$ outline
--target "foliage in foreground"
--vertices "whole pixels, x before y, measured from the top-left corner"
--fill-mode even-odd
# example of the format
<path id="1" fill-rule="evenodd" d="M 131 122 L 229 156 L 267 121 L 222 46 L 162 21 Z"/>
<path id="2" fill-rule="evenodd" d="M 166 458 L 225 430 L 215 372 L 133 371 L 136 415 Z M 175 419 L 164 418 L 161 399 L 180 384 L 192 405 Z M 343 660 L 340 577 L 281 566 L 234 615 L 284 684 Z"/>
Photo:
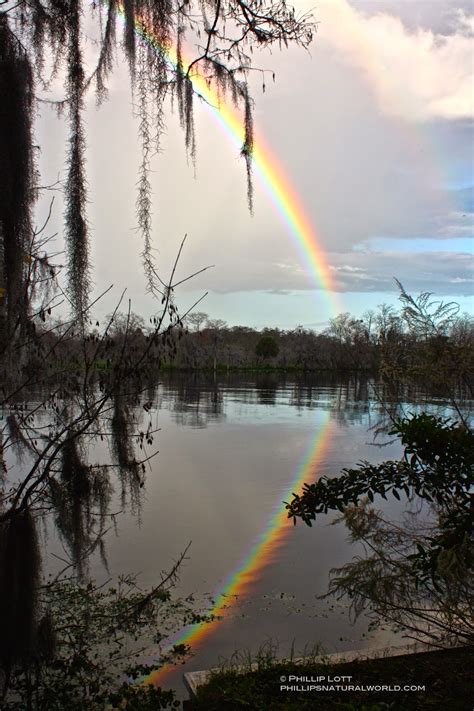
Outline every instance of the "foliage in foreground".
<path id="1" fill-rule="evenodd" d="M 451 407 L 457 418 L 437 417 L 425 412 L 401 418 L 392 414 L 392 435 L 399 439 L 404 451 L 400 461 L 386 461 L 374 466 L 364 461 L 357 468 L 345 469 L 335 478 L 322 477 L 317 483 L 309 484 L 287 504 L 288 514 L 295 522 L 299 517 L 309 526 L 317 516 L 339 510 L 353 540 L 364 545 L 366 554 L 331 572 L 329 593 L 340 597 L 349 596 L 355 616 L 366 610 L 376 625 L 387 621 L 410 636 L 438 646 L 460 642 L 470 644 L 474 643 L 474 509 L 474 432 L 455 399 L 456 370 L 451 366 L 456 341 L 449 331 L 457 312 L 457 305 L 433 301 L 430 293 L 423 293 L 414 300 L 397 281 L 407 330 L 421 340 L 415 368 L 402 360 L 403 348 L 389 348 L 384 355 L 383 373 L 398 388 L 415 375 L 428 383 L 444 382 L 450 394 Z M 386 499 L 388 494 L 407 503 L 402 521 L 386 520 L 383 514 L 372 506 L 376 495 Z M 467 378 L 464 385 L 472 392 L 471 381 Z"/>
<path id="2" fill-rule="evenodd" d="M 142 685 L 138 682 L 154 669 L 166 663 L 178 661 L 188 650 L 183 646 L 178 646 L 165 653 L 160 652 L 160 642 L 179 627 L 197 620 L 188 601 L 172 599 L 167 583 L 145 593 L 138 588 L 133 577 L 120 578 L 116 586 L 98 586 L 92 583 L 81 584 L 72 578 L 53 581 L 41 589 L 42 606 L 46 611 L 39 627 L 39 632 L 35 642 L 35 657 L 15 666 L 10 675 L 8 695 L 2 701 L 2 709 L 30 709 L 38 711 L 101 711 L 106 707 L 134 709 L 138 711 L 152 711 L 179 706 L 172 691 L 164 691 L 149 685 Z"/>
<path id="3" fill-rule="evenodd" d="M 341 568 L 333 570 L 330 591 L 338 596 L 349 595 L 356 616 L 366 609 L 373 613 L 376 620 L 384 619 L 395 623 L 410 634 L 437 644 L 452 641 L 472 642 L 474 638 L 473 602 L 474 598 L 473 564 L 474 560 L 472 489 L 474 482 L 474 433 L 463 424 L 423 414 L 396 422 L 392 433 L 399 437 L 404 447 L 404 455 L 400 461 L 387 461 L 375 466 L 365 463 L 354 469 L 344 469 L 340 476 L 333 478 L 324 477 L 314 484 L 305 485 L 302 495 L 295 495 L 288 506 L 289 514 L 310 525 L 317 515 L 333 510 L 342 511 L 353 540 L 365 543 L 367 556 L 356 558 Z M 427 502 L 431 510 L 408 514 L 403 524 L 386 521 L 381 513 L 369 505 L 377 495 L 386 499 L 388 494 Z"/>
<path id="4" fill-rule="evenodd" d="M 306 659 L 299 663 L 290 660 L 278 661 L 274 658 L 259 658 L 253 669 L 225 668 L 212 674 L 210 681 L 205 685 L 198 687 L 196 700 L 191 707 L 193 711 L 237 711 L 248 709 L 255 711 L 299 711 L 309 709 L 340 711 L 421 711 L 425 709 L 449 709 L 453 711 L 466 710 L 466 700 L 473 697 L 474 687 L 470 666 L 474 660 L 474 647 L 466 647 L 461 649 L 447 650 L 375 660 L 362 660 L 334 665 L 312 659 Z M 336 686 L 337 682 L 331 683 L 325 680 L 345 678 L 339 682 L 341 686 L 350 684 L 357 687 L 376 686 L 425 687 L 425 690 L 356 690 L 352 691 L 322 690 L 303 691 L 301 687 L 311 685 L 301 681 L 290 680 L 290 675 L 318 679 L 313 686 Z M 285 690 L 280 687 L 293 685 L 301 689 Z"/>

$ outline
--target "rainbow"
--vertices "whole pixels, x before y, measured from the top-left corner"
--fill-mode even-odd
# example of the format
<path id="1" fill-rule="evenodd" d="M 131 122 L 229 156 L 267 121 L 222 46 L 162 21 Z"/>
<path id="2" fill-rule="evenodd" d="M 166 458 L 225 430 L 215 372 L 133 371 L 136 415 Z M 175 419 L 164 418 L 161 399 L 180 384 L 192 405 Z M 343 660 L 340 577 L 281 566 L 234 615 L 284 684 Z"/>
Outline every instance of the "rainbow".
<path id="1" fill-rule="evenodd" d="M 331 440 L 332 429 L 329 418 L 319 427 L 291 481 L 280 495 L 266 527 L 254 543 L 250 551 L 238 564 L 214 596 L 214 606 L 206 613 L 220 619 L 226 617 L 237 600 L 246 596 L 261 576 L 261 572 L 274 561 L 285 542 L 292 525 L 282 501 L 290 499 L 293 492 L 299 492 L 305 481 L 312 481 L 316 476 L 319 461 L 323 458 Z M 252 158 L 252 166 L 291 236 L 306 267 L 315 278 L 317 289 L 322 290 L 328 301 L 331 313 L 335 315 L 340 308 L 331 271 L 324 252 L 319 243 L 318 235 L 304 209 L 302 202 L 278 161 L 259 132 L 255 130 Z M 244 130 L 242 118 L 234 106 L 225 104 L 217 92 L 198 71 L 193 71 L 190 77 L 195 93 L 203 98 L 205 107 L 239 150 L 244 142 Z M 167 648 L 183 644 L 196 648 L 212 633 L 216 625 L 216 621 L 209 623 L 204 622 L 188 626 L 166 641 Z M 148 45 L 166 56 L 171 66 L 178 66 L 176 48 L 162 46 L 144 17 L 135 19 L 135 32 Z M 169 665 L 150 673 L 141 683 L 155 684 L 163 683 L 164 678 L 175 666 Z"/>
<path id="2" fill-rule="evenodd" d="M 320 244 L 318 235 L 308 216 L 298 195 L 274 154 L 267 145 L 262 135 L 255 129 L 252 159 L 252 165 L 277 212 L 280 216 L 295 244 L 298 252 L 309 273 L 314 275 L 316 288 L 322 291 L 327 301 L 331 315 L 336 315 L 341 308 L 330 265 Z M 224 131 L 240 150 L 244 140 L 244 128 L 241 115 L 233 105 L 224 103 L 217 91 L 196 68 L 190 75 L 194 91 L 204 100 L 203 105 Z M 135 31 L 142 41 L 162 54 L 173 68 L 177 67 L 178 61 L 176 48 L 163 45 L 153 31 L 145 17 L 138 17 L 135 21 Z M 184 55 L 181 59 L 184 66 L 190 63 Z M 123 9 L 119 5 L 119 13 L 123 19 Z"/>
<path id="3" fill-rule="evenodd" d="M 294 476 L 283 492 L 279 495 L 273 512 L 266 527 L 255 542 L 250 551 L 237 566 L 214 596 L 214 606 L 206 613 L 219 619 L 208 623 L 204 622 L 188 626 L 167 640 L 167 648 L 183 644 L 189 646 L 194 650 L 203 643 L 205 639 L 211 635 L 219 621 L 227 617 L 238 600 L 248 596 L 256 582 L 261 578 L 261 572 L 277 559 L 279 550 L 283 547 L 293 525 L 282 502 L 291 500 L 293 492 L 300 493 L 305 481 L 314 481 L 317 475 L 320 462 L 324 459 L 332 439 L 333 428 L 329 414 L 324 423 L 320 425 L 297 469 Z M 142 681 L 149 684 L 162 685 L 167 675 L 175 669 L 172 664 L 154 671 Z"/>

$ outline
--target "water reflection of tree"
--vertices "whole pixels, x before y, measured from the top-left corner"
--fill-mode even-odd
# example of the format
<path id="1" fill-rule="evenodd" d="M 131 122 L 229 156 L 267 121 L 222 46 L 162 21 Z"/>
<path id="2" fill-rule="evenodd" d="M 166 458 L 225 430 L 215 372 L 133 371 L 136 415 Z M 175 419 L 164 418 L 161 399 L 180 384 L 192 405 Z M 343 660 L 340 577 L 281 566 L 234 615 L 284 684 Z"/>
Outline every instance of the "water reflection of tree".
<path id="1" fill-rule="evenodd" d="M 147 340 L 142 339 L 137 349 L 136 333 L 128 329 L 129 319 L 119 337 L 112 335 L 113 314 L 102 333 L 84 331 L 84 324 L 74 320 L 58 329 L 40 317 L 39 327 L 22 327 L 0 345 L 4 373 L 1 404 L 6 416 L 1 432 L 0 530 L 0 660 L 5 692 L 11 668 L 23 661 L 37 658 L 42 627 L 48 614 L 39 603 L 43 556 L 37 531 L 40 521 L 47 519 L 53 522 L 64 549 L 62 558 L 65 570 L 75 571 L 80 579 L 86 577 L 90 555 L 99 551 L 105 563 L 104 535 L 116 512 L 111 511 L 114 480 L 119 482 L 121 508 L 130 507 L 133 514 L 139 512 L 143 493 L 145 465 L 153 454 L 154 431 L 150 416 L 150 374 L 156 367 L 157 358 L 170 347 L 170 332 L 180 328 L 180 320 L 172 300 L 172 290 L 168 289 L 164 299 L 164 311 Z M 109 444 L 110 456 L 101 462 L 101 441 Z M 39 258 L 32 252 L 31 260 Z M 47 278 L 54 279 L 54 271 Z"/>
<path id="2" fill-rule="evenodd" d="M 370 418 L 373 399 L 370 395 L 370 379 L 364 374 L 357 374 L 347 377 L 331 374 L 309 375 L 297 379 L 292 386 L 290 403 L 301 410 L 308 409 L 321 409 L 328 410 L 332 418 L 342 425 L 347 426 L 351 424 L 365 424 Z"/>
<path id="3" fill-rule="evenodd" d="M 167 393 L 162 404 L 173 412 L 174 421 L 178 424 L 198 428 L 206 428 L 210 421 L 220 421 L 225 419 L 223 396 L 221 384 L 215 375 L 200 371 L 192 371 L 177 376 L 173 375 L 165 380 Z"/>
<path id="4" fill-rule="evenodd" d="M 258 402 L 261 404 L 274 406 L 276 403 L 278 387 L 279 388 L 285 389 L 286 381 L 284 377 L 279 381 L 277 377 L 271 374 L 260 374 L 255 381 L 255 386 L 257 393 Z"/>

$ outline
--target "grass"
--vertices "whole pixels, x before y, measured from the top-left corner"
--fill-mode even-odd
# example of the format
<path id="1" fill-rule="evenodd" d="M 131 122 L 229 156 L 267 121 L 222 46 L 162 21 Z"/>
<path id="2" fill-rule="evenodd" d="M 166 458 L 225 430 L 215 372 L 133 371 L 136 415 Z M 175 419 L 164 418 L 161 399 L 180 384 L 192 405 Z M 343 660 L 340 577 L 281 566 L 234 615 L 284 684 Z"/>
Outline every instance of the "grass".
<path id="1" fill-rule="evenodd" d="M 249 664 L 243 673 L 232 666 L 213 673 L 209 682 L 198 688 L 196 700 L 187 707 L 193 711 L 297 711 L 310 709 L 348 711 L 428 711 L 436 709 L 450 711 L 471 711 L 474 707 L 474 647 L 459 648 L 369 660 L 361 660 L 333 665 L 322 663 L 309 658 L 299 664 L 294 661 L 277 661 L 270 656 L 257 659 L 257 669 L 251 671 Z M 392 687 L 391 690 L 360 690 L 370 685 Z M 337 685 L 353 685 L 355 690 L 336 690 Z M 291 675 L 308 678 L 306 682 L 289 679 Z M 424 687 L 424 690 L 403 690 L 404 686 Z M 307 689 L 311 686 L 327 686 L 330 690 Z M 346 680 L 335 681 L 341 677 L 351 677 L 350 681 Z M 284 686 L 301 687 L 285 691 Z M 394 687 L 401 687 L 401 691 L 394 691 Z"/>

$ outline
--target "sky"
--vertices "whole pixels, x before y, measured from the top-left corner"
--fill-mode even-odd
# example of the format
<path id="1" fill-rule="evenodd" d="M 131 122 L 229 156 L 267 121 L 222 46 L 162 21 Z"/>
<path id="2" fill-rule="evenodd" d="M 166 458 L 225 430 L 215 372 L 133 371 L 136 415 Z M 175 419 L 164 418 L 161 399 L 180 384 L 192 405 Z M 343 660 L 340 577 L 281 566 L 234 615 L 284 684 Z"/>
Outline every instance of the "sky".
<path id="1" fill-rule="evenodd" d="M 236 145 L 209 109 L 196 103 L 197 160 L 194 168 L 187 158 L 177 116 L 170 111 L 160 153 L 152 159 L 153 233 L 158 272 L 168 276 L 182 238 L 188 235 L 178 270 L 179 279 L 207 266 L 214 266 L 179 287 L 175 299 L 182 313 L 207 292 L 197 309 L 233 325 L 290 329 L 298 325 L 320 330 L 341 310 L 358 316 L 382 303 L 397 304 L 396 276 L 410 293 L 431 291 L 440 299 L 458 301 L 463 311 L 473 312 L 474 159 L 474 4 L 463 0 L 295 0 L 293 4 L 301 12 L 311 9 L 319 27 L 309 52 L 297 48 L 261 53 L 255 63 L 276 73 L 276 82 L 267 81 L 264 93 L 258 75 L 251 79 L 256 129 L 303 210 L 313 241 L 321 256 L 315 268 L 298 239 L 282 218 L 267 187 L 255 170 L 254 215 L 247 209 L 245 168 Z M 142 246 L 136 230 L 135 201 L 139 151 L 127 70 L 120 60 L 109 85 L 109 100 L 98 109 L 91 95 L 87 111 L 87 159 L 94 295 L 114 284 L 97 308 L 99 317 L 110 312 L 125 288 L 133 310 L 147 318 L 160 308 L 147 292 L 140 256 Z M 42 107 L 37 127 L 43 185 L 64 175 L 64 125 L 48 107 Z M 51 226 L 61 237 L 61 206 L 57 199 Z"/>

